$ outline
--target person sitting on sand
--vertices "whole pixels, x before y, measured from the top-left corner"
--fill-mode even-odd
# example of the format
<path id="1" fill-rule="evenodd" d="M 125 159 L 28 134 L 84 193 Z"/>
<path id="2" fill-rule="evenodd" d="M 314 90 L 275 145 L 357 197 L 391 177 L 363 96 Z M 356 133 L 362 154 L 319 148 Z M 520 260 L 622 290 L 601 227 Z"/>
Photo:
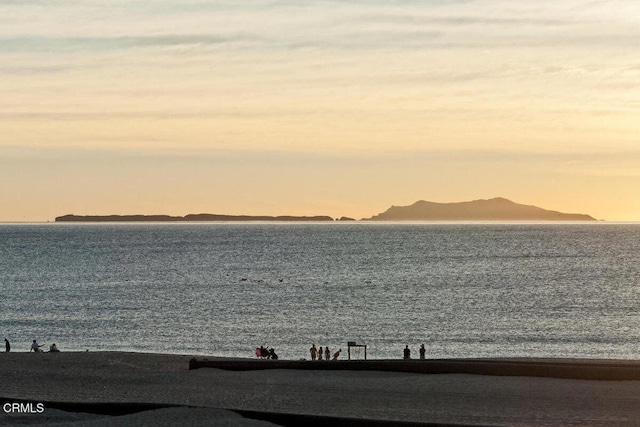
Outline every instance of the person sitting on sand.
<path id="1" fill-rule="evenodd" d="M 340 348 L 338 351 L 333 354 L 333 359 L 331 360 L 337 360 L 342 350 Z"/>
<path id="2" fill-rule="evenodd" d="M 55 343 L 52 343 L 50 347 L 49 352 L 60 352 Z"/>
<path id="3" fill-rule="evenodd" d="M 41 348 L 42 346 L 43 345 L 39 345 L 35 339 L 34 339 L 31 346 L 31 350 L 30 351 L 38 352 L 42 352 Z"/>
<path id="4" fill-rule="evenodd" d="M 325 349 L 325 360 L 329 361 L 331 356 L 331 354 L 330 350 L 328 346 L 326 346 Z"/>
<path id="5" fill-rule="evenodd" d="M 409 360 L 411 358 L 410 355 L 410 350 L 407 344 L 404 350 L 404 360 Z"/>
<path id="6" fill-rule="evenodd" d="M 315 345 L 316 344 L 312 344 L 312 347 L 310 348 L 311 360 L 314 361 L 316 360 L 317 353 L 317 349 Z"/>

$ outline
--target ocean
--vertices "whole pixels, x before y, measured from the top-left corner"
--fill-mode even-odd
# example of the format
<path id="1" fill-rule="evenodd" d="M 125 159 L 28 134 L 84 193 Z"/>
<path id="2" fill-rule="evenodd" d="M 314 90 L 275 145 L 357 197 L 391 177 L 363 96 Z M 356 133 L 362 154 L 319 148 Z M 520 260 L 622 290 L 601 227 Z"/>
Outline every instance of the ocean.
<path id="1" fill-rule="evenodd" d="M 14 351 L 27 351 L 33 338 L 47 347 L 54 341 L 61 351 L 109 350 L 237 357 L 253 357 L 256 346 L 274 347 L 281 359 L 309 358 L 309 346 L 329 346 L 332 353 L 341 348 L 346 359 L 348 340 L 367 345 L 369 359 L 400 358 L 406 344 L 417 358 L 419 345 L 425 343 L 428 358 L 503 357 L 562 357 L 640 359 L 640 224 L 582 223 L 514 223 L 202 223 L 0 224 L 0 334 L 10 340 Z M 364 358 L 364 348 L 353 348 L 352 358 Z"/>

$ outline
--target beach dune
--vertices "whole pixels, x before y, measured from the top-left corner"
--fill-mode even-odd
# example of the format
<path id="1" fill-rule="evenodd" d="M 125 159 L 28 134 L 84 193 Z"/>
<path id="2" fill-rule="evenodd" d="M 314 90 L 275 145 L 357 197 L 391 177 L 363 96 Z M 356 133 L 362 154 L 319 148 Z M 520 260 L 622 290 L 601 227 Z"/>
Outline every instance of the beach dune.
<path id="1" fill-rule="evenodd" d="M 167 421 L 185 411 L 193 418 L 193 425 L 218 417 L 221 425 L 253 425 L 286 424 L 296 417 L 332 417 L 357 421 L 384 421 L 478 425 L 638 425 L 640 418 L 640 381 L 587 380 L 525 376 L 482 375 L 465 373 L 431 374 L 375 370 L 383 361 L 370 361 L 371 370 L 327 370 L 279 368 L 263 370 L 230 370 L 208 367 L 188 369 L 192 356 L 117 352 L 71 352 L 67 353 L 0 353 L 0 404 L 18 400 L 26 402 L 44 402 L 44 412 L 40 414 L 20 414 L 0 412 L 0 425 L 38 417 L 39 422 L 106 423 L 105 418 L 136 424 L 143 416 Z M 608 361 L 605 363 L 637 368 L 638 362 Z M 501 363 L 508 364 L 515 361 L 492 360 L 493 368 L 499 372 Z M 240 362 L 269 363 L 242 359 L 235 359 Z M 551 360 L 538 360 L 537 364 L 558 362 Z M 229 359 L 207 358 L 211 360 L 229 361 Z"/>

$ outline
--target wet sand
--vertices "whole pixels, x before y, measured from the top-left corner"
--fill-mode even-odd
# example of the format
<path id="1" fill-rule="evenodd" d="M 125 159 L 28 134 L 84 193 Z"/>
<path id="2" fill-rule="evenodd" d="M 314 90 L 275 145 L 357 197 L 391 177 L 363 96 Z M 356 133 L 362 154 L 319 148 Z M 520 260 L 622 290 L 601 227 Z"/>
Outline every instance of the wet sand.
<path id="1" fill-rule="evenodd" d="M 561 363 L 567 367 L 584 365 L 583 361 L 515 359 L 482 361 L 490 364 L 495 374 L 453 373 L 422 373 L 381 370 L 388 361 L 368 361 L 364 370 L 299 369 L 273 364 L 266 370 L 231 370 L 207 367 L 189 370 L 191 356 L 111 352 L 57 353 L 0 353 L 0 404 L 11 403 L 15 399 L 37 403 L 44 402 L 45 412 L 38 414 L 0 413 L 0 424 L 37 423 L 62 423 L 66 425 L 173 425 L 188 420 L 188 425 L 209 425 L 215 420 L 217 425 L 250 425 L 297 424 L 303 416 L 306 424 L 326 424 L 324 417 L 333 417 L 332 424 L 340 420 L 367 420 L 362 426 L 377 421 L 509 426 L 542 425 L 640 425 L 640 380 L 591 380 L 525 376 L 527 369 L 501 376 L 516 362 L 534 363 L 536 367 Z M 618 366 L 636 370 L 640 363 L 625 361 L 590 361 L 586 364 Z M 207 358 L 212 361 L 261 364 L 279 361 Z M 438 361 L 443 365 L 464 367 L 466 360 Z"/>

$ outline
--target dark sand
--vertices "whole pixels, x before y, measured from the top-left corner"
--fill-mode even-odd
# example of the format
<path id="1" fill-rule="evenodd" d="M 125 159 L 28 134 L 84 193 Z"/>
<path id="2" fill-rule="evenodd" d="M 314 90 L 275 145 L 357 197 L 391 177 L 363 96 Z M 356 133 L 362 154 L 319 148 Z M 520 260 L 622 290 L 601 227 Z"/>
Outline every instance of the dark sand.
<path id="1" fill-rule="evenodd" d="M 611 381 L 521 376 L 484 375 L 465 373 L 444 373 L 434 374 L 381 371 L 385 361 L 367 361 L 372 370 L 316 370 L 283 368 L 262 370 L 236 371 L 213 368 L 188 369 L 191 356 L 110 352 L 80 352 L 76 353 L 0 353 L 0 405 L 15 399 L 46 403 L 43 414 L 7 414 L 0 410 L 0 424 L 64 422 L 60 425 L 268 425 L 268 423 L 249 418 L 259 413 L 277 413 L 321 417 L 336 417 L 343 419 L 509 426 L 574 425 L 640 425 L 640 381 Z M 536 365 L 552 364 L 581 365 L 580 361 L 535 360 L 493 360 L 488 362 L 496 372 L 506 371 L 515 362 L 532 362 Z M 640 364 L 635 362 L 594 361 L 590 364 L 625 366 L 633 370 Z M 119 416 L 116 407 L 147 411 Z M 73 406 L 69 403 L 117 403 L 121 405 Z M 449 366 L 464 367 L 465 361 L 437 361 Z M 247 360 L 235 360 L 239 363 L 270 363 Z M 285 425 L 286 417 L 270 420 Z M 290 425 L 295 425 L 301 419 L 288 418 Z M 109 415 L 95 415 L 100 408 Z M 166 405 L 190 406 L 160 408 Z"/>

